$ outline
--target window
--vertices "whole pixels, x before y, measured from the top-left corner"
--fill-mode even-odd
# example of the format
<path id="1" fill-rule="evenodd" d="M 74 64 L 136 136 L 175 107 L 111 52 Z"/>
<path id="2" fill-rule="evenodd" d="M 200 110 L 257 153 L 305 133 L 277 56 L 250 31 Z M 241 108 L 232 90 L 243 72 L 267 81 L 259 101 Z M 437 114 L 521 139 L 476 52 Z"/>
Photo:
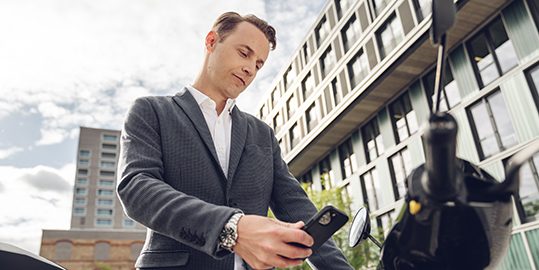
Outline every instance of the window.
<path id="1" fill-rule="evenodd" d="M 483 98 L 468 108 L 468 115 L 470 119 L 480 158 L 485 159 L 514 145 L 517 144 L 517 140 L 508 111 L 500 91 L 499 90 L 484 98 Z"/>
<path id="2" fill-rule="evenodd" d="M 539 167 L 539 155 L 536 155 L 527 162 L 520 170 L 520 182 L 519 197 L 516 204 L 522 223 L 526 223 L 534 221 L 539 220 L 539 175 L 538 171 Z"/>
<path id="3" fill-rule="evenodd" d="M 304 65 L 306 65 L 308 63 L 309 59 L 309 50 L 307 44 L 304 44 L 302 49 L 302 53 L 304 58 Z"/>
<path id="4" fill-rule="evenodd" d="M 319 115 L 318 111 L 319 111 L 315 103 L 314 103 L 307 109 L 306 114 L 306 119 L 308 132 L 310 132 L 318 123 Z"/>
<path id="5" fill-rule="evenodd" d="M 55 245 L 55 260 L 70 260 L 72 255 L 72 251 L 73 247 L 72 243 L 68 241 L 62 240 L 63 241 L 58 241 Z"/>
<path id="6" fill-rule="evenodd" d="M 284 87 L 286 90 L 291 83 L 292 83 L 295 78 L 296 74 L 295 75 L 295 71 L 293 68 L 293 64 L 289 66 L 289 67 L 285 73 L 284 78 Z"/>
<path id="7" fill-rule="evenodd" d="M 361 175 L 360 179 L 363 193 L 363 200 L 371 212 L 378 209 L 382 205 L 380 204 L 381 194 L 378 193 L 381 192 L 378 174 L 376 168 L 374 168 L 369 171 L 362 175 Z"/>
<path id="8" fill-rule="evenodd" d="M 306 76 L 302 83 L 303 100 L 305 101 L 312 93 L 314 89 L 314 82 L 310 72 L 306 75 Z"/>
<path id="9" fill-rule="evenodd" d="M 141 251 L 143 247 L 143 243 L 132 243 L 130 247 L 130 257 L 132 261 L 136 260 L 138 256 L 139 256 Z"/>
<path id="10" fill-rule="evenodd" d="M 275 106 L 278 102 L 280 98 L 280 92 L 278 88 L 275 88 L 272 93 L 271 95 L 272 105 Z"/>
<path id="11" fill-rule="evenodd" d="M 109 206 L 113 205 L 113 200 L 111 199 L 97 199 L 97 205 L 102 206 Z"/>
<path id="12" fill-rule="evenodd" d="M 86 178 L 77 178 L 76 183 L 78 185 L 87 185 L 88 183 L 88 179 Z"/>
<path id="13" fill-rule="evenodd" d="M 355 15 L 353 15 L 346 24 L 343 28 L 341 32 L 344 47 L 345 51 L 348 51 L 359 38 L 360 36 L 361 30 L 359 20 L 357 20 Z"/>
<path id="14" fill-rule="evenodd" d="M 100 179 L 98 183 L 101 186 L 114 186 L 114 180 Z"/>
<path id="15" fill-rule="evenodd" d="M 328 48 L 321 57 L 320 59 L 320 63 L 322 76 L 323 77 L 327 76 L 330 71 L 332 70 L 335 65 L 336 61 L 336 56 L 334 52 L 334 50 L 333 52 L 330 45 Z"/>
<path id="16" fill-rule="evenodd" d="M 267 114 L 267 108 L 265 104 L 263 104 L 260 110 L 260 119 L 263 120 L 263 119 Z"/>
<path id="17" fill-rule="evenodd" d="M 328 35 L 331 29 L 330 28 L 329 23 L 326 19 L 326 17 L 325 15 L 315 29 L 315 35 L 317 47 L 321 46 L 320 45 L 325 39 Z"/>
<path id="18" fill-rule="evenodd" d="M 291 128 L 289 132 L 290 134 L 291 148 L 292 148 L 298 144 L 301 136 L 301 134 L 300 128 L 297 122 L 291 127 Z"/>
<path id="19" fill-rule="evenodd" d="M 118 136 L 114 135 L 112 135 L 104 134 L 103 136 L 103 140 L 106 141 L 116 142 L 118 140 Z"/>
<path id="20" fill-rule="evenodd" d="M 110 248 L 110 244 L 108 243 L 102 242 L 98 242 L 100 243 L 96 243 L 95 247 L 94 258 L 97 261 L 101 261 L 108 260 L 109 258 Z"/>
<path id="21" fill-rule="evenodd" d="M 75 190 L 75 194 L 78 195 L 87 195 L 87 190 L 86 188 L 82 188 L 76 187 Z"/>
<path id="22" fill-rule="evenodd" d="M 107 218 L 99 218 L 97 219 L 96 220 L 96 225 L 99 226 L 103 226 L 108 227 L 112 226 L 112 220 Z"/>
<path id="23" fill-rule="evenodd" d="M 113 210 L 111 209 L 97 209 L 97 215 L 100 216 L 112 216 L 113 212 Z"/>
<path id="24" fill-rule="evenodd" d="M 328 155 L 319 163 L 320 179 L 321 179 L 322 189 L 326 189 L 326 186 L 329 185 L 329 188 L 334 187 L 337 185 L 337 180 L 331 167 L 331 164 L 329 155 Z"/>
<path id="25" fill-rule="evenodd" d="M 342 145 L 339 146 L 339 153 L 341 164 L 342 171 L 344 179 L 348 178 L 349 177 L 356 171 L 357 167 L 357 161 L 352 146 L 352 142 L 350 137 L 349 139 L 345 141 Z"/>
<path id="26" fill-rule="evenodd" d="M 393 216 L 395 212 L 396 211 L 392 210 L 390 211 L 385 213 L 381 215 L 376 218 L 377 222 L 377 225 L 383 235 L 390 230 L 393 225 Z"/>
<path id="27" fill-rule="evenodd" d="M 135 223 L 132 219 L 128 218 L 124 218 L 123 221 L 123 227 L 130 228 L 131 228 L 135 227 Z"/>
<path id="28" fill-rule="evenodd" d="M 102 158 L 113 159 L 117 158 L 116 157 L 116 153 L 112 153 L 102 152 L 101 155 Z"/>
<path id="29" fill-rule="evenodd" d="M 350 78 L 350 83 L 352 88 L 354 88 L 367 76 L 369 71 L 367 55 L 363 53 L 363 50 L 360 50 L 351 60 L 348 64 L 348 70 Z"/>
<path id="30" fill-rule="evenodd" d="M 334 106 L 335 106 L 341 102 L 342 98 L 342 89 L 340 84 L 338 82 L 336 77 L 332 82 L 331 84 L 331 88 L 334 102 Z"/>
<path id="31" fill-rule="evenodd" d="M 86 209 L 83 207 L 75 207 L 73 210 L 73 215 L 76 216 L 84 216 L 86 213 Z"/>
<path id="32" fill-rule="evenodd" d="M 297 98 L 293 93 L 287 101 L 287 105 L 286 103 L 287 109 L 288 119 L 290 119 L 295 111 L 298 107 L 298 103 Z"/>
<path id="33" fill-rule="evenodd" d="M 102 196 L 112 196 L 114 194 L 113 190 L 103 189 L 98 189 L 97 191 L 97 195 Z"/>
<path id="34" fill-rule="evenodd" d="M 273 119 L 273 122 L 275 133 L 278 133 L 280 129 L 283 124 L 283 118 L 281 114 L 281 112 L 277 112 L 277 113 Z"/>
<path id="35" fill-rule="evenodd" d="M 404 36 L 403 30 L 399 20 L 394 13 L 383 26 L 379 30 L 376 35 L 381 57 L 383 59 L 403 40 Z"/>
<path id="36" fill-rule="evenodd" d="M 432 13 L 432 0 L 413 0 L 413 2 L 417 17 L 418 21 L 420 22 Z"/>
<path id="37" fill-rule="evenodd" d="M 79 153 L 79 157 L 90 157 L 90 151 L 88 150 L 80 150 Z"/>
<path id="38" fill-rule="evenodd" d="M 453 75 L 449 66 L 447 66 L 445 70 L 444 83 L 443 82 L 444 87 L 442 89 L 440 104 L 440 111 L 446 111 L 452 108 L 458 104 L 461 99 L 457 83 L 456 82 L 453 77 Z M 435 81 L 435 75 L 436 71 L 434 69 L 426 75 L 423 79 L 424 84 L 427 95 L 427 97 L 431 97 L 429 100 L 429 104 L 431 108 L 436 100 L 434 93 Z"/>
<path id="39" fill-rule="evenodd" d="M 100 164 L 101 167 L 104 168 L 113 168 L 113 170 L 116 166 L 115 162 L 105 161 L 101 161 Z"/>
<path id="40" fill-rule="evenodd" d="M 510 40 L 500 17 L 499 17 L 490 24 L 468 42 L 469 53 L 471 57 L 478 80 L 481 86 L 487 85 L 494 80 L 514 67 L 518 64 L 518 60 L 512 41 Z"/>
<path id="41" fill-rule="evenodd" d="M 85 159 L 80 159 L 79 162 L 79 166 L 83 167 L 87 167 L 89 164 L 89 160 Z"/>
<path id="42" fill-rule="evenodd" d="M 283 138 L 280 138 L 282 139 L 278 139 L 280 140 L 278 141 L 281 152 L 281 155 L 284 156 L 284 154 L 287 150 L 285 142 Z"/>
<path id="43" fill-rule="evenodd" d="M 75 198 L 74 204 L 77 205 L 86 205 L 86 198 Z"/>
<path id="44" fill-rule="evenodd" d="M 118 145 L 112 144 L 104 144 L 106 143 L 102 144 L 102 148 L 108 150 L 116 150 L 117 146 Z"/>
<path id="45" fill-rule="evenodd" d="M 78 169 L 78 175 L 84 176 L 88 175 L 88 169 Z"/>
<path id="46" fill-rule="evenodd" d="M 411 105 L 410 99 L 407 91 L 389 106 L 392 122 L 393 127 L 396 132 L 395 136 L 398 143 L 402 141 L 418 130 L 418 125 L 416 115 Z"/>
<path id="47" fill-rule="evenodd" d="M 532 93 L 535 98 L 537 103 L 539 103 L 539 64 L 536 64 L 536 65 L 526 72 L 526 76 L 531 89 L 532 89 Z"/>
<path id="48" fill-rule="evenodd" d="M 342 16 L 351 6 L 354 2 L 354 0 L 336 0 L 335 4 L 336 6 L 337 14 L 339 19 L 343 17 Z"/>
<path id="49" fill-rule="evenodd" d="M 114 171 L 106 171 L 100 170 L 100 176 L 104 176 L 108 177 L 106 176 L 112 177 L 116 174 L 115 173 Z"/>
<path id="50" fill-rule="evenodd" d="M 382 152 L 383 154 L 384 148 L 381 134 L 380 132 L 377 117 L 369 121 L 366 125 L 361 128 L 362 136 L 367 162 L 370 162 L 377 158 Z"/>
<path id="51" fill-rule="evenodd" d="M 391 0 L 371 0 L 372 8 L 372 12 L 373 16 L 372 17 L 374 18 L 381 14 L 381 13 L 391 2 Z"/>
<path id="52" fill-rule="evenodd" d="M 305 183 L 311 185 L 313 183 L 312 179 L 312 175 L 310 171 L 309 171 L 306 173 L 298 179 L 301 183 Z"/>
<path id="53" fill-rule="evenodd" d="M 404 197 L 406 191 L 405 188 L 405 181 L 407 176 L 411 171 L 411 160 L 408 149 L 404 147 L 401 151 L 390 157 L 390 169 L 392 176 L 393 185 L 395 197 L 396 201 L 397 200 Z"/>

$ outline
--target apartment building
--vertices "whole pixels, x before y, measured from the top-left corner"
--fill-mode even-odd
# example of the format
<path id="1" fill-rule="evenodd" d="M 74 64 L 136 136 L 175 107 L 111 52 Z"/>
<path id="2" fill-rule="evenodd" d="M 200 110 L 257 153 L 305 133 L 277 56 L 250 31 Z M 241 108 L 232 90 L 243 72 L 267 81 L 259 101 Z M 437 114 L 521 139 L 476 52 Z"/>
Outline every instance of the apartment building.
<path id="1" fill-rule="evenodd" d="M 77 161 L 71 217 L 71 230 L 43 230 L 40 255 L 58 263 L 70 269 L 86 270 L 101 269 L 133 269 L 135 261 L 142 248 L 145 237 L 145 227 L 129 218 L 124 212 L 115 191 L 117 175 L 117 167 L 119 155 L 119 145 L 120 131 L 116 130 L 100 129 L 80 127 L 79 142 L 77 150 Z"/>
<path id="2" fill-rule="evenodd" d="M 257 116 L 274 128 L 282 153 L 294 176 L 318 189 L 341 187 L 353 198 L 355 209 L 364 204 L 369 207 L 374 225 L 388 231 L 402 203 L 405 190 L 404 180 L 410 171 L 425 162 L 421 128 L 427 120 L 433 100 L 434 72 L 437 50 L 429 41 L 429 28 L 431 24 L 430 0 L 329 0 L 287 66 L 280 72 L 258 108 Z M 457 21 L 447 36 L 449 53 L 442 96 L 442 108 L 454 115 L 459 124 L 457 156 L 478 165 L 499 180 L 503 179 L 505 162 L 514 154 L 539 138 L 539 0 L 457 0 Z M 539 269 L 539 154 L 523 170 L 520 194 L 514 205 L 513 233 L 510 250 L 500 269 Z"/>

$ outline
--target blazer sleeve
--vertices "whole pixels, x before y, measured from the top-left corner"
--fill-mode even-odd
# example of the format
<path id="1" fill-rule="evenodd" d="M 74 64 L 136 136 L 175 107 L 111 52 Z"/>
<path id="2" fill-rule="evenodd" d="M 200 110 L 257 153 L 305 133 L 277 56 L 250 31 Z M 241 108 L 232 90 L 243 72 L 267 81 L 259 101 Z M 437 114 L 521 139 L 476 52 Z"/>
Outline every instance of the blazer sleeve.
<path id="1" fill-rule="evenodd" d="M 272 132 L 273 143 L 272 144 L 273 152 L 274 174 L 274 184 L 270 206 L 273 212 L 278 219 L 288 222 L 296 222 L 300 220 L 307 222 L 310 218 L 316 214 L 317 210 L 297 180 L 291 174 L 286 163 L 282 157 L 278 142 Z M 332 239 L 329 239 L 315 252 L 308 258 L 308 263 L 312 266 L 314 265 L 313 269 L 332 269 L 336 270 L 353 269 L 348 263 L 344 255 L 337 247 Z"/>
<path id="2" fill-rule="evenodd" d="M 148 98 L 138 98 L 127 113 L 121 136 L 121 150 L 119 162 L 119 168 L 120 174 L 117 188 L 118 196 L 127 215 L 133 219 L 151 229 L 216 258 L 221 258 L 230 253 L 228 251 L 218 248 L 218 237 L 224 225 L 228 220 L 238 209 L 211 204 L 197 198 L 178 191 L 165 182 L 163 178 L 164 170 L 162 159 L 162 154 L 159 121 L 157 114 Z"/>

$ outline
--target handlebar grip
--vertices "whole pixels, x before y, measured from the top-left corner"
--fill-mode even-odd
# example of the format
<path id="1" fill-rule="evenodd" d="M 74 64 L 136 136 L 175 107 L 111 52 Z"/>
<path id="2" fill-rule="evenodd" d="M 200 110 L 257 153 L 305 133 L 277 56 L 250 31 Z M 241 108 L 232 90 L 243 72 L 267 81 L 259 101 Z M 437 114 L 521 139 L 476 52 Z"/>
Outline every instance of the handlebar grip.
<path id="1" fill-rule="evenodd" d="M 429 124 L 423 135 L 426 153 L 425 174 L 422 179 L 422 184 L 424 189 L 427 194 L 439 201 L 446 201 L 452 198 L 457 194 L 457 190 L 459 186 L 459 176 L 457 171 L 456 146 L 456 137 L 458 129 L 457 123 L 453 116 L 447 113 L 435 113 L 429 119 Z"/>

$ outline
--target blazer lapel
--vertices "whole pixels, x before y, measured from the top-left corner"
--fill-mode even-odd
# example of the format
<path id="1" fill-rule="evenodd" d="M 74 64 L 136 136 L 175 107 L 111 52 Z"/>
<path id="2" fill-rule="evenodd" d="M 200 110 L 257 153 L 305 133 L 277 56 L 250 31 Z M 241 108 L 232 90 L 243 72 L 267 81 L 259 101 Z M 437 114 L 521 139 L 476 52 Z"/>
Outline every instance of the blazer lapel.
<path id="1" fill-rule="evenodd" d="M 189 118 L 196 129 L 213 158 L 215 163 L 220 171 L 222 172 L 221 165 L 220 167 L 214 144 L 208 127 L 204 117 L 201 110 L 193 96 L 189 92 L 187 88 L 183 88 L 179 93 L 172 97 L 173 99 L 185 113 Z"/>
<path id="2" fill-rule="evenodd" d="M 235 106 L 232 112 L 232 123 L 231 140 L 229 162 L 227 190 L 229 189 L 236 170 L 237 168 L 244 148 L 247 135 L 247 122 L 242 112 Z"/>

